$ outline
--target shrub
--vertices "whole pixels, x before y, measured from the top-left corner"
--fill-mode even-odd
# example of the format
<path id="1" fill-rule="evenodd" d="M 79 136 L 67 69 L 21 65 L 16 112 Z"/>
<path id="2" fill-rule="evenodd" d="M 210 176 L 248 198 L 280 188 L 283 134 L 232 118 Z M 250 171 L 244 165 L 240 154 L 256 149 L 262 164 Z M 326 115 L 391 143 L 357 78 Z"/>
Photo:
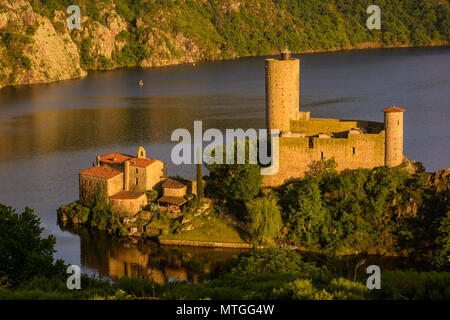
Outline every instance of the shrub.
<path id="1" fill-rule="evenodd" d="M 267 241 L 271 242 L 279 233 L 282 226 L 281 214 L 277 202 L 277 198 L 272 194 L 267 197 L 261 198 L 256 198 L 247 202 L 246 205 L 249 217 L 251 222 L 250 227 L 250 233 L 252 240 L 262 242 Z"/>
<path id="2" fill-rule="evenodd" d="M 238 256 L 233 258 L 229 265 L 229 268 L 232 274 L 247 275 L 276 274 L 286 273 L 318 274 L 326 274 L 326 270 L 323 268 L 317 268 L 314 264 L 305 262 L 302 259 L 300 254 L 288 248 L 277 249 L 272 247 L 267 249 L 255 249 L 248 253 L 244 253 Z"/>
<path id="3" fill-rule="evenodd" d="M 378 299 L 420 300 L 450 300 L 450 272 L 424 272 L 402 271 L 386 271 L 381 273 L 381 290 L 374 290 L 373 296 Z"/>

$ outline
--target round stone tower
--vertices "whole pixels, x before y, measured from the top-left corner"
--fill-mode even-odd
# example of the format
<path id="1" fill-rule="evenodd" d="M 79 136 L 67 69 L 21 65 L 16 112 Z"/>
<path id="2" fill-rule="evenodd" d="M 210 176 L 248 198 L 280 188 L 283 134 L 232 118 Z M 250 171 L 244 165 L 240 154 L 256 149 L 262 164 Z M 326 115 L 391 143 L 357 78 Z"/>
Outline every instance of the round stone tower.
<path id="1" fill-rule="evenodd" d="M 393 167 L 397 166 L 401 164 L 403 160 L 403 114 L 405 111 L 404 109 L 394 106 L 386 108 L 382 111 L 384 112 L 385 136 L 385 166 L 389 167 Z"/>
<path id="2" fill-rule="evenodd" d="M 300 63 L 300 59 L 292 59 L 290 52 L 285 51 L 281 55 L 281 59 L 267 59 L 265 65 L 266 87 L 266 113 L 267 129 L 278 129 L 282 132 L 290 131 L 290 119 L 296 119 L 299 111 L 299 89 Z"/>

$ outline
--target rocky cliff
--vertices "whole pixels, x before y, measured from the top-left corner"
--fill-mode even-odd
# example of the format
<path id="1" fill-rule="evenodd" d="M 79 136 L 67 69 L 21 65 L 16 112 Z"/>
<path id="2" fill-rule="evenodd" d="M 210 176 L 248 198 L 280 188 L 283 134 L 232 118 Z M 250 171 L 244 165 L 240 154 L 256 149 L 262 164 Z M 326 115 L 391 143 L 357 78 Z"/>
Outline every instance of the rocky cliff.
<path id="1" fill-rule="evenodd" d="M 404 0 L 382 6 L 382 30 L 368 30 L 366 26 L 366 0 L 356 0 L 349 4 L 344 1 L 325 0 L 321 1 L 306 0 L 300 2 L 285 0 L 120 0 L 108 1 L 81 0 L 74 3 L 81 7 L 81 29 L 68 30 L 65 20 L 70 16 L 66 11 L 71 1 L 63 0 L 0 0 L 0 86 L 47 82 L 85 76 L 88 70 L 135 66 L 147 67 L 214 59 L 226 59 L 244 56 L 276 54 L 287 45 L 293 52 L 308 52 L 370 47 L 447 45 L 450 32 L 450 8 L 448 0 L 431 0 L 424 3 L 414 0 Z"/>

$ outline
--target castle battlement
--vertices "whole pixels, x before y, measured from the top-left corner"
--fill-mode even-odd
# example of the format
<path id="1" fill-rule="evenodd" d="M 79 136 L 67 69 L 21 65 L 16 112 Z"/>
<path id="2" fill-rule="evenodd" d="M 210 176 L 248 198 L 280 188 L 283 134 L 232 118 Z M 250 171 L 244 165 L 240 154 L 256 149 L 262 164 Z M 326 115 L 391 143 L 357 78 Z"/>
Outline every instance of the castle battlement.
<path id="1" fill-rule="evenodd" d="M 266 103 L 267 129 L 280 129 L 279 150 L 279 170 L 276 175 L 264 177 L 264 184 L 270 186 L 280 185 L 290 180 L 303 178 L 315 162 L 334 158 L 337 163 L 337 171 L 349 169 L 370 168 L 386 165 L 390 167 L 400 165 L 403 160 L 403 114 L 405 110 L 394 106 L 384 109 L 385 119 L 384 123 L 364 120 L 353 120 L 318 118 L 311 118 L 310 111 L 299 111 L 299 93 L 300 59 L 291 59 L 291 55 L 284 54 L 280 60 L 274 59 L 266 59 Z"/>

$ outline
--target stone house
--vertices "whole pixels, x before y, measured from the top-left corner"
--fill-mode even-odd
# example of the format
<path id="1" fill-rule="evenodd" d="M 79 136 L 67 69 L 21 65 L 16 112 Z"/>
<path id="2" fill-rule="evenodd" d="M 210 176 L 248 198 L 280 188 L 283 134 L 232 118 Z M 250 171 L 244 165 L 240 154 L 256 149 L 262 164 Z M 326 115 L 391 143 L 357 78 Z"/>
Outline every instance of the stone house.
<path id="1" fill-rule="evenodd" d="M 147 198 L 144 191 L 155 189 L 160 183 L 162 179 L 166 174 L 167 166 L 160 160 L 147 158 L 144 147 L 140 147 L 136 156 L 129 155 L 115 152 L 101 156 L 97 156 L 97 165 L 79 172 L 79 185 L 80 203 L 85 206 L 90 206 L 97 191 L 105 199 L 109 201 L 111 207 L 122 215 L 130 215 L 135 214 L 147 205 Z"/>
<path id="2" fill-rule="evenodd" d="M 123 172 L 107 167 L 99 166 L 96 166 L 83 170 L 79 174 L 79 195 L 80 203 L 85 206 L 90 206 L 97 191 L 104 199 L 108 199 L 111 196 L 117 193 L 123 189 Z"/>
<path id="3" fill-rule="evenodd" d="M 161 187 L 163 192 L 163 196 L 158 199 L 158 204 L 162 207 L 171 212 L 181 212 L 182 207 L 186 204 L 187 201 L 185 197 L 188 188 L 187 184 L 177 180 L 171 178 L 167 178 L 163 183 L 162 181 Z"/>

